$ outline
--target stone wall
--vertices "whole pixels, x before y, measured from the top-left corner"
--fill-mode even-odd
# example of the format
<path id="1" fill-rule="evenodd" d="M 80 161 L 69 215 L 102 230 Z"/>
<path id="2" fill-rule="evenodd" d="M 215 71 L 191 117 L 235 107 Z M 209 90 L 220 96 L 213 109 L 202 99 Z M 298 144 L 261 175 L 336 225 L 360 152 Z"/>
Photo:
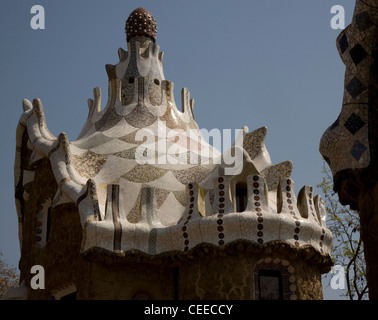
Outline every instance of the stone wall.
<path id="1" fill-rule="evenodd" d="M 104 300 L 122 300 L 145 299 L 150 299 L 157 300 L 166 299 L 170 300 L 174 299 L 174 284 L 172 268 L 168 266 L 159 266 L 152 264 L 142 264 L 140 265 L 132 263 L 108 264 L 100 262 L 83 262 L 88 272 L 84 273 L 82 280 L 78 285 L 78 292 L 77 299 Z"/>
<path id="2" fill-rule="evenodd" d="M 250 248 L 251 253 L 241 251 L 228 254 L 224 252 L 212 253 L 204 256 L 199 259 L 194 259 L 189 263 L 183 263 L 180 269 L 179 293 L 180 299 L 232 299 L 253 300 L 257 298 L 258 287 L 258 269 L 260 265 L 262 269 L 277 270 L 282 271 L 283 277 L 283 285 L 284 299 L 289 299 L 294 300 L 299 299 L 303 300 L 312 299 L 319 300 L 323 299 L 321 280 L 321 271 L 316 263 L 310 259 L 307 263 L 303 259 L 304 254 L 294 248 L 286 245 L 277 245 L 282 249 L 277 251 L 273 250 L 276 245 L 267 245 L 261 248 Z M 285 274 L 288 276 L 285 282 Z"/>
<path id="3" fill-rule="evenodd" d="M 317 300 L 323 299 L 321 279 L 321 273 L 328 272 L 330 265 L 329 258 L 322 256 L 310 247 L 300 250 L 285 243 L 273 243 L 262 246 L 244 242 L 236 242 L 223 249 L 205 244 L 197 247 L 186 254 L 177 252 L 177 255 L 152 257 L 136 252 L 125 255 L 121 253 L 117 256 L 99 248 L 86 256 L 85 269 L 85 278 L 82 283 L 78 285 L 79 292 L 78 299 L 160 299 L 200 300 L 231 299 L 252 300 L 256 298 L 257 271 L 259 267 L 282 271 L 284 299 Z"/>

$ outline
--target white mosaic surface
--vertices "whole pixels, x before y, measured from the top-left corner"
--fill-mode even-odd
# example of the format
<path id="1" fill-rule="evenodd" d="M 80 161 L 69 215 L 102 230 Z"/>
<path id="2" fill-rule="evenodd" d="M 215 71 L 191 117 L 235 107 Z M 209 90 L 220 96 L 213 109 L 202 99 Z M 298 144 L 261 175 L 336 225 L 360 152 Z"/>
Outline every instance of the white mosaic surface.
<path id="1" fill-rule="evenodd" d="M 319 197 L 313 197 L 312 187 L 306 186 L 300 191 L 297 200 L 294 191 L 294 183 L 290 178 L 293 162 L 287 161 L 276 165 L 272 163 L 264 142 L 267 132 L 265 127 L 250 132 L 245 126 L 241 133 L 242 147 L 235 147 L 242 153 L 241 172 L 234 176 L 224 175 L 228 165 L 213 163 L 216 158 L 225 158 L 228 151 L 222 155 L 203 139 L 193 116 L 194 99 L 190 100 L 188 89 L 182 89 L 182 111 L 178 110 L 173 95 L 173 83 L 164 79 L 161 53 L 157 44 L 145 37 L 135 37 L 128 42 L 128 51 L 119 50 L 120 62 L 115 66 L 107 65 L 109 80 L 109 98 L 105 108 L 101 111 L 101 92 L 99 88 L 94 89 L 94 97 L 88 101 L 89 112 L 88 119 L 76 141 L 70 142 L 63 133 L 56 138 L 47 130 L 42 103 L 38 98 L 32 102 L 24 100 L 24 112 L 21 117 L 17 131 L 17 145 L 15 171 L 16 180 L 22 173 L 19 166 L 24 133 L 26 129 L 29 149 L 33 151 L 28 162 L 32 163 L 42 158 L 49 158 L 58 187 L 52 206 L 70 202 L 77 204 L 84 233 L 82 253 L 93 247 L 99 247 L 112 251 L 125 251 L 136 249 L 152 255 L 174 250 L 187 251 L 201 243 L 211 243 L 219 247 L 241 238 L 260 245 L 278 240 L 285 241 L 298 248 L 305 245 L 311 245 L 323 254 L 329 254 L 332 248 L 332 235 L 325 225 L 325 208 Z M 148 129 L 152 136 L 148 146 L 156 152 L 146 153 L 153 163 L 140 164 L 137 160 L 138 148 L 144 141 L 138 137 L 142 129 Z M 248 200 L 246 212 L 235 212 L 235 186 L 239 181 L 248 185 Z M 199 150 L 209 150 L 209 164 L 188 162 L 187 159 L 198 159 Z M 165 159 L 179 159 L 177 164 L 158 162 L 161 157 Z M 177 135 L 162 138 L 161 132 L 178 131 Z M 34 178 L 32 173 L 23 175 L 29 184 Z M 161 143 L 166 144 L 165 152 L 159 154 Z M 18 212 L 21 216 L 21 209 L 16 199 Z M 197 134 L 188 135 L 190 129 Z"/>

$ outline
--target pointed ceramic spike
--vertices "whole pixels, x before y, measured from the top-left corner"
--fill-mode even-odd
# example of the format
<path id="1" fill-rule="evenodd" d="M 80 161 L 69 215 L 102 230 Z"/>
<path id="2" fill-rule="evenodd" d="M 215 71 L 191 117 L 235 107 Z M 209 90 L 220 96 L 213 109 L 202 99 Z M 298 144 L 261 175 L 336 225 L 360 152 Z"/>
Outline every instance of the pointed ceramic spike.
<path id="1" fill-rule="evenodd" d="M 298 199 L 297 206 L 301 216 L 304 218 L 314 220 L 318 222 L 315 209 L 313 197 L 313 190 L 312 186 L 307 185 L 303 187 L 302 188 L 298 195 Z"/>
<path id="2" fill-rule="evenodd" d="M 298 199 L 297 206 L 301 216 L 307 219 L 308 217 L 308 195 L 307 197 L 308 186 L 303 186 L 299 192 L 298 195 Z"/>
<path id="3" fill-rule="evenodd" d="M 115 65 L 108 64 L 104 66 L 106 67 L 105 68 L 108 76 L 109 81 L 112 80 L 117 79 L 116 68 L 116 66 Z"/>
<path id="4" fill-rule="evenodd" d="M 253 161 L 256 158 L 262 158 L 258 161 L 262 163 L 259 167 L 260 170 L 264 169 L 267 166 L 271 164 L 270 157 L 268 151 L 266 150 L 264 142 L 267 134 L 267 127 L 262 127 L 251 132 L 247 132 L 244 136 L 243 144 L 243 148 L 247 151 Z"/>
<path id="5" fill-rule="evenodd" d="M 65 147 L 68 147 L 69 145 L 69 141 L 66 133 L 64 132 L 63 132 L 59 134 L 58 139 L 61 144 Z"/>
<path id="6" fill-rule="evenodd" d="M 95 87 L 93 90 L 93 94 L 95 99 L 101 98 L 101 89 L 99 87 Z"/>
<path id="7" fill-rule="evenodd" d="M 89 98 L 87 101 L 88 107 L 90 111 L 92 110 L 94 101 L 92 100 L 94 99 Z"/>
<path id="8" fill-rule="evenodd" d="M 194 105 L 195 101 L 193 97 L 191 100 L 190 98 L 190 108 L 193 118 L 194 120 L 195 118 L 193 110 L 194 110 Z"/>
<path id="9" fill-rule="evenodd" d="M 123 61 L 127 59 L 128 53 L 128 52 L 121 48 L 118 49 L 118 54 L 120 61 Z"/>
<path id="10" fill-rule="evenodd" d="M 67 163 L 68 165 L 71 161 L 71 156 L 69 142 L 68 138 L 66 133 L 62 132 L 58 137 L 58 139 L 60 146 L 61 150 L 62 149 L 65 156 L 66 165 Z"/>
<path id="11" fill-rule="evenodd" d="M 246 135 L 248 132 L 248 128 L 247 126 L 243 126 L 240 130 L 235 131 L 236 137 L 232 145 L 233 148 L 236 145 L 243 148 L 244 143 L 244 139 Z M 250 158 L 249 156 L 248 158 Z"/>
<path id="12" fill-rule="evenodd" d="M 32 103 L 33 105 L 34 108 L 36 105 L 41 105 L 42 104 L 40 99 L 38 98 L 34 98 Z"/>
<path id="13" fill-rule="evenodd" d="M 233 146 L 235 146 L 235 145 L 240 147 L 243 148 L 243 144 L 244 138 L 246 134 L 249 131 L 245 131 L 243 126 L 243 128 L 236 131 L 237 133 L 237 134 L 233 143 Z M 249 156 L 248 158 L 250 158 Z"/>
<path id="14" fill-rule="evenodd" d="M 93 89 L 94 101 L 94 110 L 96 110 L 98 112 L 102 111 L 101 110 L 101 89 L 98 87 L 97 87 Z"/>
<path id="15" fill-rule="evenodd" d="M 267 135 L 267 127 L 265 126 L 259 128 L 254 130 L 255 131 L 250 132 L 253 136 L 257 138 L 259 143 L 263 143 L 264 142 Z"/>
<path id="16" fill-rule="evenodd" d="M 31 102 L 27 99 L 23 99 L 23 105 L 22 103 L 23 110 L 24 112 L 29 110 L 33 108 L 33 106 Z"/>
<path id="17" fill-rule="evenodd" d="M 34 114 L 36 114 L 38 120 L 38 124 L 40 133 L 44 139 L 47 135 L 48 136 L 55 139 L 52 134 L 48 131 L 47 126 L 45 120 L 45 118 L 43 106 L 41 100 L 37 98 L 36 97 L 33 101 L 33 108 Z"/>
<path id="18" fill-rule="evenodd" d="M 278 164 L 272 165 L 265 167 L 265 169 L 263 165 L 267 163 L 266 157 L 263 159 L 259 157 L 252 159 L 258 169 L 263 168 L 261 172 L 265 178 L 268 185 L 269 190 L 272 191 L 276 190 L 278 185 L 279 179 L 284 178 L 290 178 L 293 168 L 293 162 L 289 160 Z M 270 157 L 269 160 L 270 162 Z"/>
<path id="19" fill-rule="evenodd" d="M 165 52 L 160 52 L 158 56 L 158 60 L 159 59 L 161 63 L 163 63 L 164 53 Z"/>
<path id="20" fill-rule="evenodd" d="M 33 108 L 35 112 L 36 112 L 38 116 L 40 116 L 44 114 L 43 110 L 43 106 L 41 100 L 39 98 L 35 98 L 34 100 L 33 98 Z"/>
<path id="21" fill-rule="evenodd" d="M 183 113 L 188 109 L 190 108 L 190 93 L 188 89 L 186 88 L 182 88 L 181 93 L 181 101 L 182 111 Z"/>
<path id="22" fill-rule="evenodd" d="M 92 117 L 93 113 L 93 106 L 94 102 L 92 98 L 91 100 L 90 97 L 87 101 L 89 112 L 88 110 L 88 115 L 87 120 L 88 120 Z"/>
<path id="23" fill-rule="evenodd" d="M 326 210 L 325 205 L 323 200 L 322 200 L 320 195 L 316 195 L 314 199 L 314 204 L 318 219 L 319 224 L 324 227 L 326 227 Z"/>

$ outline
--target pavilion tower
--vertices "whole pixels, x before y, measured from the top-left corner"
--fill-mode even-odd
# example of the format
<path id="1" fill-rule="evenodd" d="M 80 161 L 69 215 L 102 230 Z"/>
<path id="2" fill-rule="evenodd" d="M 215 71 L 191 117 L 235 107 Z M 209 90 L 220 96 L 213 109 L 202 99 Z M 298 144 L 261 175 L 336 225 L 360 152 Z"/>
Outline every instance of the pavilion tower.
<path id="1" fill-rule="evenodd" d="M 101 109 L 101 90 L 95 87 L 93 99 L 88 100 L 88 118 L 77 140 L 70 142 L 64 132 L 55 138 L 47 128 L 41 101 L 35 98 L 32 103 L 25 99 L 23 105 L 24 110 L 17 128 L 17 145 L 15 165 L 15 184 L 21 251 L 20 267 L 22 284 L 27 290 L 27 299 L 69 298 L 86 299 L 322 299 L 321 274 L 329 271 L 331 266 L 332 234 L 326 226 L 326 215 L 324 205 L 319 196 L 315 196 L 311 186 L 304 186 L 296 196 L 291 175 L 293 166 L 291 160 L 273 165 L 264 143 L 267 132 L 265 127 L 249 132 L 248 127 L 243 127 L 233 146 L 222 153 L 207 143 L 194 118 L 194 101 L 185 87 L 181 93 L 181 111 L 177 108 L 173 93 L 173 83 L 165 79 L 163 68 L 163 55 L 156 41 L 157 29 L 155 20 L 149 11 L 139 7 L 131 13 L 126 23 L 127 50 L 119 49 L 119 63 L 106 66 L 109 84 L 107 105 Z M 33 290 L 30 286 L 32 265 L 42 265 L 46 271 L 45 290 Z"/>

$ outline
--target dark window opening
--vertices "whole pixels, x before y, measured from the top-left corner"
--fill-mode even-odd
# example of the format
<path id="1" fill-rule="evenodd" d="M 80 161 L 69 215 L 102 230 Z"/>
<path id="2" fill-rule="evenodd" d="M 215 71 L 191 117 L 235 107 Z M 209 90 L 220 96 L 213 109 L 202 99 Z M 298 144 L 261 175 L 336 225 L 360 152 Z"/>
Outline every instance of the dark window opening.
<path id="1" fill-rule="evenodd" d="M 278 270 L 260 270 L 258 274 L 259 296 L 259 300 L 283 300 L 282 273 Z"/>
<path id="2" fill-rule="evenodd" d="M 236 186 L 236 195 L 235 193 L 236 199 L 236 211 L 238 212 L 242 212 L 246 210 L 247 204 L 247 187 L 246 183 L 237 183 Z"/>

